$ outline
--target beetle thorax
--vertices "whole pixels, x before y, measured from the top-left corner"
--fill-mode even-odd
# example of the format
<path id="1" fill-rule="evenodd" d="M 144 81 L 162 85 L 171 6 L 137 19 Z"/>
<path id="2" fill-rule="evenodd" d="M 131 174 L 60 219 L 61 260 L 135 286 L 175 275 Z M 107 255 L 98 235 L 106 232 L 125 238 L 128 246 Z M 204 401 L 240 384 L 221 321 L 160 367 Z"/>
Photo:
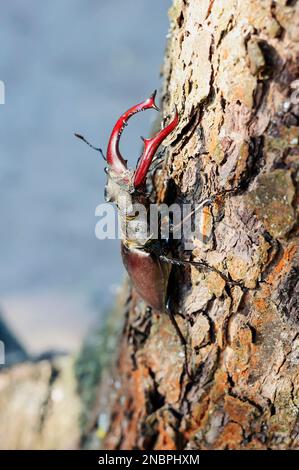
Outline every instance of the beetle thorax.
<path id="1" fill-rule="evenodd" d="M 118 210 L 119 221 L 123 243 L 130 248 L 144 248 L 151 240 L 151 235 L 148 230 L 148 219 L 149 199 L 142 194 L 136 193 L 132 184 L 130 184 L 132 180 L 132 172 L 127 172 L 124 179 L 117 176 L 113 172 L 109 171 L 107 184 L 105 190 L 105 197 L 107 202 L 113 202 L 116 206 Z"/>

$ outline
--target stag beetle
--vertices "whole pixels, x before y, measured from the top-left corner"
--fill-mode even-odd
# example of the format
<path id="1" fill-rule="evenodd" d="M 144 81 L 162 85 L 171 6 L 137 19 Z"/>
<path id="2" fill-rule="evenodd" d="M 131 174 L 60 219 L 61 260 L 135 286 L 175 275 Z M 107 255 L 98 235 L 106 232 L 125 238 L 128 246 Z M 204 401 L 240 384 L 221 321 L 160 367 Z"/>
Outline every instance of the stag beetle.
<path id="1" fill-rule="evenodd" d="M 148 99 L 132 107 L 119 118 L 112 131 L 107 148 L 106 158 L 101 149 L 93 146 L 80 134 L 74 134 L 96 150 L 100 151 L 108 166 L 106 170 L 108 179 L 105 189 L 105 199 L 116 204 L 121 219 L 126 229 L 130 229 L 130 225 L 135 223 L 135 212 L 127 209 L 137 203 L 141 204 L 148 209 L 150 205 L 150 196 L 146 190 L 146 179 L 157 150 L 166 137 L 175 130 L 179 122 L 179 117 L 176 108 L 172 120 L 152 138 L 143 140 L 145 147 L 134 171 L 127 168 L 127 163 L 122 156 L 119 149 L 119 140 L 128 120 L 137 113 L 149 109 L 159 110 L 155 103 L 156 90 Z M 169 303 L 169 295 L 168 286 L 172 265 L 185 265 L 189 264 L 215 270 L 203 262 L 185 261 L 170 257 L 163 244 L 163 240 L 152 239 L 148 234 L 147 218 L 143 223 L 139 223 L 137 233 L 135 225 L 131 233 L 135 233 L 133 237 L 124 236 L 121 242 L 121 252 L 124 265 L 130 277 L 132 284 L 137 292 L 149 307 L 158 312 L 167 313 L 176 331 L 185 350 L 185 366 L 187 374 L 192 377 L 188 370 L 187 355 L 187 343 L 178 325 Z"/>

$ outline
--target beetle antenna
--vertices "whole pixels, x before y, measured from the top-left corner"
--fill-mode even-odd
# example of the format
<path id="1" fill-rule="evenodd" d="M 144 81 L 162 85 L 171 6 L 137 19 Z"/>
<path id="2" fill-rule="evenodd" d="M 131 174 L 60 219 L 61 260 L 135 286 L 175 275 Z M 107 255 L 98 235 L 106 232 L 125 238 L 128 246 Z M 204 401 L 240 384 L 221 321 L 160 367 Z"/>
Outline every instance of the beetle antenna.
<path id="1" fill-rule="evenodd" d="M 94 146 L 88 141 L 85 138 L 85 137 L 80 134 L 76 133 L 74 133 L 75 137 L 76 137 L 86 143 L 88 146 L 97 151 L 100 152 L 101 155 L 106 162 L 106 158 L 101 148 L 98 148 Z"/>

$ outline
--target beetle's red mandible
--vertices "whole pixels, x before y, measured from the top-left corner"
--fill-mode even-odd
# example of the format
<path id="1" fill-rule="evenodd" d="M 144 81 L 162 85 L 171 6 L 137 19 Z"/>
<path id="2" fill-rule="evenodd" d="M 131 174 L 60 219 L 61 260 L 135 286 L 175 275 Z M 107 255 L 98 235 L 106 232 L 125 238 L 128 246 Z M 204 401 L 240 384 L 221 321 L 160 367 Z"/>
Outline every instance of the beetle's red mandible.
<path id="1" fill-rule="evenodd" d="M 124 128 L 127 124 L 127 121 L 136 113 L 149 109 L 158 109 L 155 103 L 156 90 L 148 99 L 134 106 L 127 111 L 119 118 L 114 127 L 109 140 L 107 151 L 107 162 L 113 171 L 120 175 L 127 170 L 127 163 L 122 156 L 119 149 L 119 141 Z M 149 169 L 154 156 L 159 147 L 163 141 L 176 127 L 179 121 L 177 110 L 172 121 L 152 138 L 150 139 L 144 139 L 144 149 L 134 174 L 133 184 L 136 189 L 141 187 L 144 185 L 147 173 Z"/>

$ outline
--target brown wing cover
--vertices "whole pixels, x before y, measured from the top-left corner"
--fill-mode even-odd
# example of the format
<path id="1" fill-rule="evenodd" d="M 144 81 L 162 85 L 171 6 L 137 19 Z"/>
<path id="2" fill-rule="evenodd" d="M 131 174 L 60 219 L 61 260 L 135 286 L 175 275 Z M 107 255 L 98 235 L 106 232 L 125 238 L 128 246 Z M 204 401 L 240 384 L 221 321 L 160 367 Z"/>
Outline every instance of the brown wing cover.
<path id="1" fill-rule="evenodd" d="M 162 261 L 154 254 L 135 249 L 130 251 L 122 242 L 121 247 L 121 251 L 124 264 L 134 287 L 138 293 L 147 304 L 154 309 L 161 312 L 165 311 L 166 298 L 168 281 L 171 268 L 168 264 Z"/>

